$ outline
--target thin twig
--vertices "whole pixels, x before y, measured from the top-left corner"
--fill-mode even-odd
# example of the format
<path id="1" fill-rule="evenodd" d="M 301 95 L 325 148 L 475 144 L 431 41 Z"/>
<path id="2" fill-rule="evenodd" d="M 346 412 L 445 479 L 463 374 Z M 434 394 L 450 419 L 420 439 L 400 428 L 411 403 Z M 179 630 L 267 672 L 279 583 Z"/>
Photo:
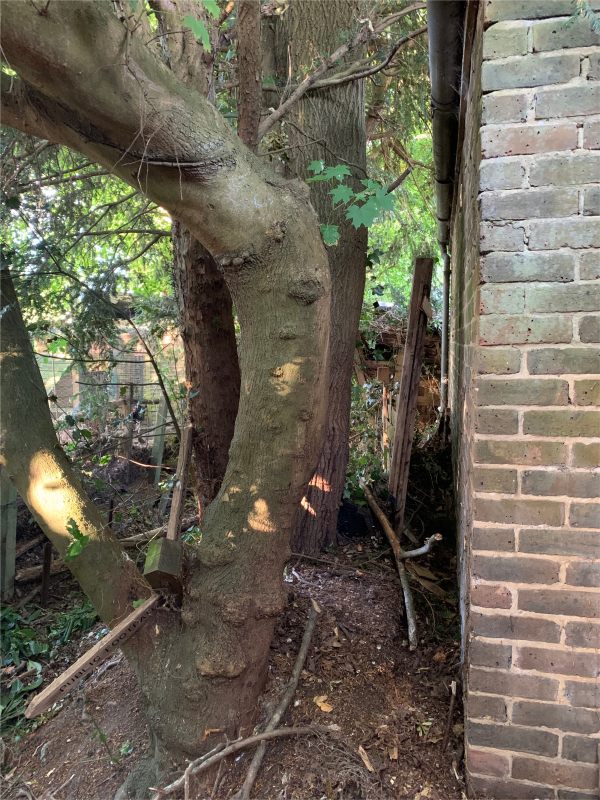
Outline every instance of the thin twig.
<path id="1" fill-rule="evenodd" d="M 298 683 L 307 655 L 319 612 L 313 603 L 310 609 L 302 641 L 290 680 L 280 701 L 266 726 L 265 731 L 271 731 L 276 728 L 287 709 L 296 691 Z M 234 800 L 249 800 L 250 794 L 266 752 L 267 744 L 263 740 L 259 745 L 251 762 L 243 785 L 239 792 L 234 796 Z"/>
<path id="2" fill-rule="evenodd" d="M 209 757 L 203 756 L 190 763 L 185 771 L 190 775 L 194 775 L 209 768 L 230 755 L 265 740 L 290 736 L 313 735 L 333 732 L 331 728 L 320 726 L 307 726 L 305 727 L 292 727 L 263 732 L 235 742 Z M 184 774 L 163 789 L 153 789 L 157 793 L 153 795 L 152 800 L 159 800 L 163 797 L 172 794 L 184 785 Z"/>

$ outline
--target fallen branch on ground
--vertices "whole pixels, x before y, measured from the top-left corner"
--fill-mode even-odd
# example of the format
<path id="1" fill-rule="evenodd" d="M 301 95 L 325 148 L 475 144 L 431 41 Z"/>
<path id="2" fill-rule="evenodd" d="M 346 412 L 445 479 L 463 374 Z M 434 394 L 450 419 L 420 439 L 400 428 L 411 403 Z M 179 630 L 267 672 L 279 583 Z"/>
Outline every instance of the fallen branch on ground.
<path id="1" fill-rule="evenodd" d="M 302 641 L 290 680 L 280 701 L 273 713 L 266 727 L 265 732 L 272 731 L 276 728 L 287 709 L 296 691 L 298 683 L 307 655 L 318 615 L 321 613 L 314 601 L 309 613 Z M 251 791 L 266 753 L 267 745 L 263 740 L 259 745 L 249 767 L 247 775 L 243 785 L 239 792 L 234 796 L 233 800 L 249 800 Z"/>
<path id="2" fill-rule="evenodd" d="M 442 536 L 438 533 L 428 538 L 422 547 L 411 551 L 404 551 L 393 529 L 386 516 L 379 506 L 368 486 L 363 486 L 365 496 L 370 507 L 381 526 L 392 548 L 403 591 L 405 609 L 407 620 L 409 646 L 410 650 L 416 649 L 418 644 L 416 621 L 413 598 L 408 576 L 404 563 L 404 559 L 411 558 L 429 552 L 434 542 L 442 540 Z"/>
<path id="3" fill-rule="evenodd" d="M 120 539 L 119 543 L 126 548 L 166 535 L 167 523 L 158 527 L 144 532 Z M 198 516 L 184 518 L 181 523 L 179 531 L 186 530 L 198 522 Z"/>
<path id="4" fill-rule="evenodd" d="M 232 754 L 265 740 L 291 736 L 327 734 L 334 732 L 334 729 L 323 726 L 308 726 L 306 727 L 292 727 L 263 732 L 234 742 L 227 746 L 215 748 L 214 750 L 190 763 L 183 775 L 162 789 L 152 789 L 157 793 L 152 796 L 152 800 L 161 800 L 162 797 L 170 795 L 183 787 L 190 777 L 207 769 Z"/>

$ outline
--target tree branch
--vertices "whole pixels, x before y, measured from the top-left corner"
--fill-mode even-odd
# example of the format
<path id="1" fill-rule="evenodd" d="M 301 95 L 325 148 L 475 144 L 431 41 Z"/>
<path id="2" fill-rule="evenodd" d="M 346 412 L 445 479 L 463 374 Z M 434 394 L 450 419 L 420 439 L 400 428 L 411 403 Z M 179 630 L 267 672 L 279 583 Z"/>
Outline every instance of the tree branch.
<path id="1" fill-rule="evenodd" d="M 238 6 L 237 30 L 238 72 L 239 87 L 238 92 L 238 134 L 243 142 L 252 150 L 256 150 L 259 140 L 258 135 L 261 113 L 262 98 L 261 37 L 261 17 L 260 0 L 240 0 Z"/>

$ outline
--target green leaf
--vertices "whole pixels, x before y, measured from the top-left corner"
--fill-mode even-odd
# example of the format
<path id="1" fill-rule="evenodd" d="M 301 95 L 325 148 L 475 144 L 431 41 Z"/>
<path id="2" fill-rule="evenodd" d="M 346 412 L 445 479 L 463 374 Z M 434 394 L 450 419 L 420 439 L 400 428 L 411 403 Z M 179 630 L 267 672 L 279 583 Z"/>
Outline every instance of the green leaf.
<path id="1" fill-rule="evenodd" d="M 340 236 L 339 227 L 335 225 L 320 225 L 320 229 L 323 241 L 326 246 L 335 246 L 338 244 Z"/>
<path id="2" fill-rule="evenodd" d="M 308 170 L 315 174 L 315 175 L 320 173 L 324 171 L 325 166 L 324 161 L 320 160 L 316 160 L 311 162 L 308 166 Z"/>
<path id="3" fill-rule="evenodd" d="M 219 18 L 220 14 L 220 10 L 216 0 L 202 0 L 204 6 L 207 11 L 211 16 L 215 18 Z"/>
<path id="4" fill-rule="evenodd" d="M 378 212 L 376 205 L 367 200 L 363 205 L 354 204 L 348 207 L 346 214 L 346 218 L 350 220 L 355 228 L 359 228 L 363 226 L 368 228 L 372 224 L 377 216 Z"/>
<path id="5" fill-rule="evenodd" d="M 334 204 L 343 203 L 348 203 L 354 196 L 354 192 L 351 187 L 345 184 L 339 184 L 331 190 L 329 192 L 332 198 Z"/>
<path id="6" fill-rule="evenodd" d="M 147 602 L 143 599 L 137 599 L 139 600 L 134 600 L 132 603 L 133 608 L 135 609 L 139 607 L 145 602 Z"/>
<path id="7" fill-rule="evenodd" d="M 204 23 L 200 20 L 189 15 L 186 15 L 183 19 L 182 24 L 190 29 L 197 41 L 202 43 L 204 49 L 207 53 L 211 52 L 211 47 L 209 33 Z"/>

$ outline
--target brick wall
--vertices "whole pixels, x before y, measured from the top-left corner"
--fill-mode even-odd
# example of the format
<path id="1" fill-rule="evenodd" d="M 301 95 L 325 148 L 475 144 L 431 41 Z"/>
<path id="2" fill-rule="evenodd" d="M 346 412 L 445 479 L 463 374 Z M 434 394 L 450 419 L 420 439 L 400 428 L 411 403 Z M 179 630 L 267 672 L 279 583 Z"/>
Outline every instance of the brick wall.
<path id="1" fill-rule="evenodd" d="M 490 0 L 484 5 L 473 52 L 459 199 L 453 232 L 453 331 L 451 391 L 465 602 L 467 757 L 470 797 L 481 798 L 580 800 L 599 797 L 600 688 L 600 346 L 600 39 L 585 20 L 573 20 L 571 0 Z M 473 253 L 472 231 L 480 225 L 478 253 Z"/>

